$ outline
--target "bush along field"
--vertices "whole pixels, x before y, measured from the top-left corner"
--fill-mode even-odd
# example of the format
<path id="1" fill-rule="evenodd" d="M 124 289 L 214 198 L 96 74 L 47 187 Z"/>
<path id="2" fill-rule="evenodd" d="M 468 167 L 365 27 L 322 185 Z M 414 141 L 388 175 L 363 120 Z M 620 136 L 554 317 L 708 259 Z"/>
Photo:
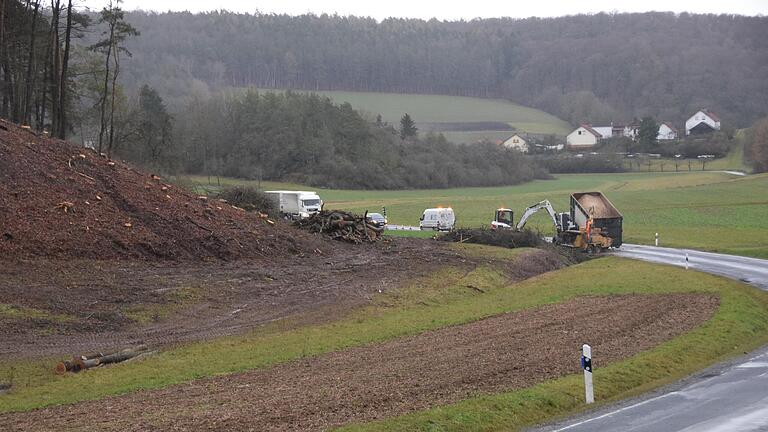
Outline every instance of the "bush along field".
<path id="1" fill-rule="evenodd" d="M 681 173 L 638 173 L 558 175 L 555 180 L 538 180 L 515 186 L 503 187 L 392 191 L 364 191 L 316 189 L 326 203 L 326 208 L 338 208 L 357 212 L 386 210 L 390 224 L 417 225 L 424 208 L 440 206 L 453 206 L 459 227 L 481 227 L 489 224 L 497 207 L 513 208 L 516 221 L 525 208 L 547 198 L 559 212 L 568 210 L 570 193 L 581 191 L 602 191 L 624 215 L 624 239 L 626 243 L 653 244 L 655 233 L 659 233 L 662 246 L 691 248 L 756 257 L 768 257 L 768 232 L 765 228 L 768 204 L 768 175 L 738 176 L 721 172 Z M 200 177 L 185 177 L 184 182 L 199 193 L 216 192 L 219 186 L 244 183 L 258 187 L 259 183 L 237 180 Z M 553 232 L 552 224 L 543 211 L 529 220 L 528 226 L 549 235 Z M 302 185 L 263 183 L 262 188 L 307 189 Z M 432 236 L 424 233 L 401 232 L 410 236 Z"/>
<path id="2" fill-rule="evenodd" d="M 649 341 L 641 337 L 636 345 L 643 350 L 607 360 L 610 344 L 594 353 L 596 395 L 598 404 L 646 391 L 768 342 L 768 294 L 726 279 L 690 271 L 609 257 L 590 261 L 516 283 L 502 262 L 524 265 L 541 253 L 528 249 L 510 250 L 477 245 L 451 245 L 456 251 L 469 257 L 485 257 L 489 263 L 468 271 L 445 269 L 374 298 L 372 304 L 334 322 L 306 326 L 294 321 L 277 322 L 246 335 L 179 346 L 142 361 L 121 364 L 69 376 L 53 376 L 47 361 L 0 366 L 0 377 L 15 376 L 13 392 L 0 397 L 0 422 L 18 426 L 32 422 L 40 426 L 53 423 L 66 409 L 71 426 L 88 425 L 97 414 L 101 425 L 108 429 L 125 423 L 127 416 L 139 416 L 146 426 L 161 428 L 175 424 L 219 425 L 226 395 L 241 397 L 252 409 L 227 411 L 227 425 L 234 427 L 261 414 L 264 394 L 279 390 L 260 387 L 262 380 L 275 375 L 285 380 L 280 389 L 298 382 L 308 386 L 325 377 L 332 382 L 317 394 L 304 392 L 294 403 L 302 409 L 300 418 L 338 426 L 358 418 L 359 423 L 345 426 L 345 430 L 512 430 L 585 409 L 578 363 L 580 341 L 606 344 L 603 336 L 569 322 L 557 323 L 573 330 L 564 353 L 545 357 L 563 366 L 519 382 L 497 382 L 494 377 L 475 376 L 473 371 L 498 370 L 491 357 L 464 372 L 477 381 L 478 390 L 451 394 L 457 383 L 440 381 L 446 388 L 424 390 L 428 400 L 379 412 L 376 407 L 390 406 L 393 397 L 364 383 L 369 371 L 393 389 L 407 388 L 426 372 L 423 364 L 392 372 L 381 356 L 391 356 L 394 364 L 431 357 L 422 343 L 468 337 L 470 342 L 432 360 L 431 369 L 473 364 L 479 358 L 467 358 L 484 339 L 497 341 L 479 353 L 502 346 L 504 353 L 537 349 L 536 345 L 515 346 L 515 322 L 557 322 L 547 312 L 561 318 L 577 310 L 593 308 L 611 320 L 629 320 L 629 312 L 642 304 L 665 308 L 667 312 L 648 315 L 665 329 L 679 328 L 682 333 L 670 333 L 667 340 Z M 360 390 L 384 398 L 365 409 L 344 396 Z M 128 393 L 122 397 L 61 408 L 53 407 L 24 414 L 27 410 Z M 306 400 L 324 401 L 339 409 L 343 418 L 335 419 L 332 409 L 306 407 Z M 527 376 L 542 367 L 503 372 L 508 377 Z M 619 304 L 628 316 L 610 315 L 614 304 Z M 675 323 L 685 316 L 700 317 L 682 327 Z M 349 377 L 340 378 L 337 364 L 346 364 Z M 302 422 L 273 416 L 264 421 Z M 359 363 L 364 373 L 356 375 L 354 365 Z M 372 418 L 391 418 L 367 424 Z M 412 398 L 406 392 L 394 398 Z M 447 392 L 446 398 L 431 396 Z"/>

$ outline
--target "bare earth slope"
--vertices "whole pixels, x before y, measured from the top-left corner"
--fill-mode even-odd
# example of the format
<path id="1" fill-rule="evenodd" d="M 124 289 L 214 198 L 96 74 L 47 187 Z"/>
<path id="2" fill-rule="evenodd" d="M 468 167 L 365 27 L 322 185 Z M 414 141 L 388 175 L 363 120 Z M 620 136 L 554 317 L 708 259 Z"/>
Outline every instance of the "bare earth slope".
<path id="1" fill-rule="evenodd" d="M 719 304 L 716 297 L 700 294 L 669 294 L 663 295 L 584 297 L 567 302 L 499 316 L 460 326 L 450 327 L 395 341 L 341 351 L 261 370 L 197 381 L 160 390 L 138 392 L 124 396 L 24 413 L 1 415 L 0 422 L 13 431 L 41 431 L 95 429 L 102 431 L 188 430 L 315 431 L 351 422 L 373 420 L 458 401 L 478 393 L 498 392 L 523 387 L 578 371 L 578 349 L 584 341 L 593 344 L 595 366 L 599 367 L 646 350 L 693 328 L 710 317 Z"/>
<path id="2" fill-rule="evenodd" d="M 253 258 L 311 252 L 314 248 L 310 237 L 295 232 L 283 224 L 272 226 L 254 216 L 221 202 L 204 200 L 151 174 L 140 171 L 127 164 L 109 160 L 90 150 L 61 141 L 47 138 L 0 119 L 0 259 L 32 257 L 119 259 L 128 258 L 156 259 Z"/>

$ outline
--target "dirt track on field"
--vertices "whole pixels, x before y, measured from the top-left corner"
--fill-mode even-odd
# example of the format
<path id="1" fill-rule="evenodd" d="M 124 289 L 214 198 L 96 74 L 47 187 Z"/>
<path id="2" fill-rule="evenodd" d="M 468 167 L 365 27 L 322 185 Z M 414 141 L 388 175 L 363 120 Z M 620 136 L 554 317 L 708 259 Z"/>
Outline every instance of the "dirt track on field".
<path id="1" fill-rule="evenodd" d="M 458 401 L 474 395 L 526 387 L 539 382 L 579 371 L 578 350 L 583 342 L 592 343 L 596 368 L 646 350 L 695 327 L 710 317 L 720 303 L 716 297 L 699 294 L 667 294 L 663 295 L 634 295 L 578 298 L 568 302 L 494 317 L 461 326 L 450 327 L 395 341 L 351 349 L 250 372 L 196 381 L 160 390 L 138 392 L 124 396 L 25 413 L 2 415 L 0 421 L 14 431 L 57 430 L 144 431 L 149 430 L 315 431 L 347 423 L 379 419 Z"/>

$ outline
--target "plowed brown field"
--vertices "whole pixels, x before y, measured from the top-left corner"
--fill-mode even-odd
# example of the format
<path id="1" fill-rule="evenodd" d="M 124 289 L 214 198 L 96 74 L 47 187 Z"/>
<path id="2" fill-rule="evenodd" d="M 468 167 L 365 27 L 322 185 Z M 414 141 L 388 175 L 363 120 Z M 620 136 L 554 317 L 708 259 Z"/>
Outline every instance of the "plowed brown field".
<path id="1" fill-rule="evenodd" d="M 593 345 L 594 366 L 598 368 L 650 348 L 693 328 L 710 317 L 719 304 L 716 297 L 700 294 L 669 294 L 583 297 L 564 303 L 494 317 L 465 325 L 445 328 L 405 339 L 332 353 L 251 372 L 201 380 L 160 390 L 139 392 L 124 396 L 25 413 L 1 415 L 0 422 L 13 431 L 99 430 L 103 431 L 198 430 L 257 431 L 314 431 L 352 422 L 379 419 L 453 402 L 478 394 L 516 389 L 579 371 L 578 350 L 583 342 Z"/>

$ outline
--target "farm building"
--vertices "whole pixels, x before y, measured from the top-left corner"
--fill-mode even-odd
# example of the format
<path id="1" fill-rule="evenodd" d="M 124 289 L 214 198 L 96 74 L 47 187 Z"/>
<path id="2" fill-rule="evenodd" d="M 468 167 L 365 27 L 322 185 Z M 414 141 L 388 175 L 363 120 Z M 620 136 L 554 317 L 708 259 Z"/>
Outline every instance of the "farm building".
<path id="1" fill-rule="evenodd" d="M 603 139 L 603 136 L 589 125 L 581 125 L 581 126 L 569 134 L 566 139 L 567 147 L 574 149 L 580 149 L 589 148 L 595 146 L 599 141 Z"/>
<path id="2" fill-rule="evenodd" d="M 686 135 L 710 133 L 720 129 L 721 127 L 720 119 L 713 112 L 706 109 L 700 110 L 687 120 L 685 124 Z"/>
<path id="3" fill-rule="evenodd" d="M 518 150 L 525 153 L 529 151 L 529 145 L 528 140 L 524 138 L 518 134 L 515 134 L 505 140 L 500 144 L 507 148 L 514 149 Z"/>
<path id="4" fill-rule="evenodd" d="M 678 133 L 677 129 L 668 122 L 662 122 L 659 127 L 657 138 L 657 140 L 674 140 L 678 138 Z"/>

